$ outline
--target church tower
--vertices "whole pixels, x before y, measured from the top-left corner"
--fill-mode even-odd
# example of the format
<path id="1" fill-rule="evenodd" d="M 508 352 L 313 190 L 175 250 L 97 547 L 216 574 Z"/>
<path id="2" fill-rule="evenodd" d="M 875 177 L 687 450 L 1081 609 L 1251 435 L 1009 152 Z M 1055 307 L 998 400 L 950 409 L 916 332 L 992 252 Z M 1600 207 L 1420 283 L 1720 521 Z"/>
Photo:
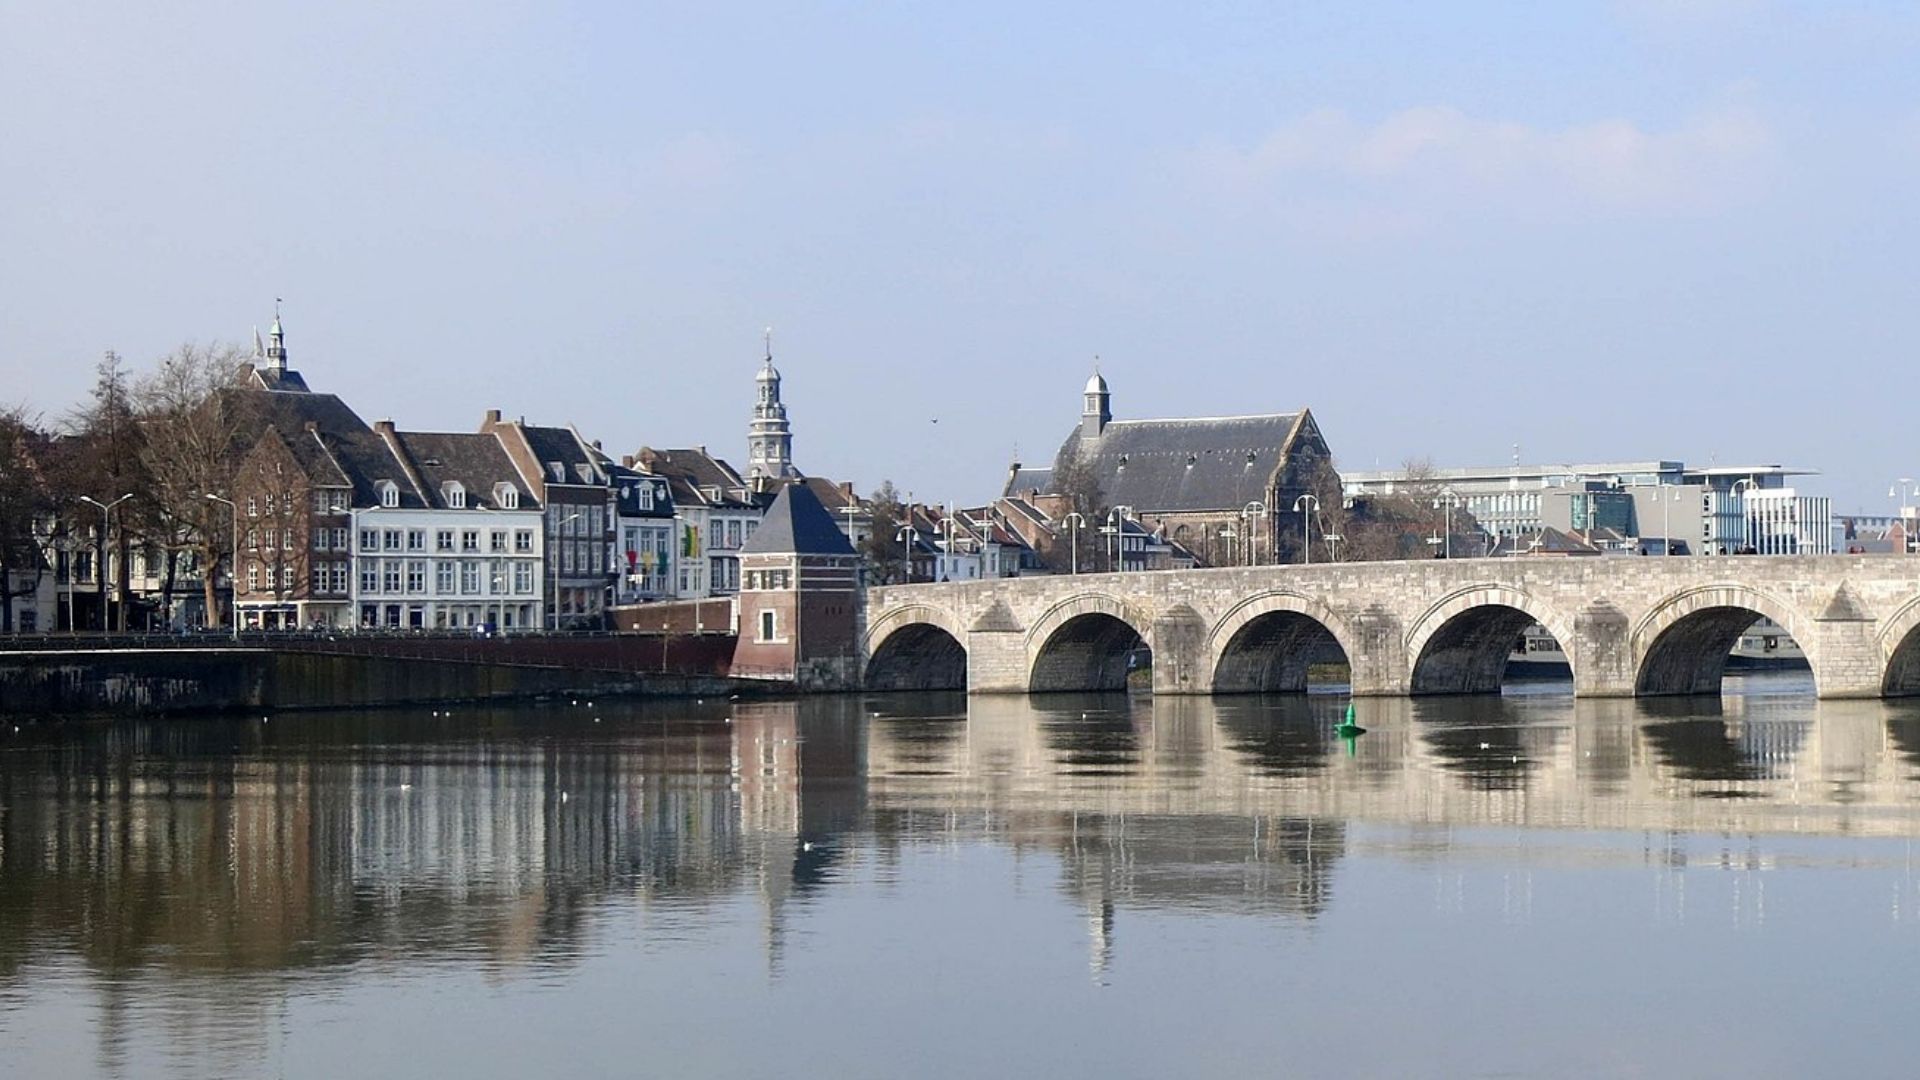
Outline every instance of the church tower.
<path id="1" fill-rule="evenodd" d="M 747 478 L 755 490 L 769 490 L 781 481 L 800 476 L 792 463 L 792 436 L 785 408 L 780 395 L 781 375 L 774 366 L 771 351 L 771 330 L 767 334 L 763 366 L 756 378 L 758 396 L 749 433 L 749 458 Z"/>

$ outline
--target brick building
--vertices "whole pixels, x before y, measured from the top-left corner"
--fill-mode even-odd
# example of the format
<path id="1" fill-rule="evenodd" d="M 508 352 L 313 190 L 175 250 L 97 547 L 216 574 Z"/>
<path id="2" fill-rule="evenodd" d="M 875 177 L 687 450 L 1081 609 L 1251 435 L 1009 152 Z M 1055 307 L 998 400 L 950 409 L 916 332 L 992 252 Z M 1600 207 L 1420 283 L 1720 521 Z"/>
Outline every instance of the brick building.
<path id="1" fill-rule="evenodd" d="M 781 488 L 754 535 L 741 546 L 742 584 L 739 598 L 740 632 L 734 658 L 734 674 L 746 677 L 790 678 L 807 688 L 846 688 L 854 686 L 858 670 L 857 609 L 859 601 L 859 557 L 816 495 L 805 485 L 792 484 Z"/>

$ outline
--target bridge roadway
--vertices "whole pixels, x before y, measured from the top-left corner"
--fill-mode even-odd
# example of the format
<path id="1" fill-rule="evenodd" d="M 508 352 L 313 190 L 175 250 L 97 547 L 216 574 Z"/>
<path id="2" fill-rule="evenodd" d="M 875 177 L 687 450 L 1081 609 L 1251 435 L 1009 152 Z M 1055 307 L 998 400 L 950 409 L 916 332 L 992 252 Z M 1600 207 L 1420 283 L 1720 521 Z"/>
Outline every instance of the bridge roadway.
<path id="1" fill-rule="evenodd" d="M 862 643 L 868 689 L 964 688 L 973 693 L 1109 690 L 1126 686 L 1129 654 L 1142 645 L 1151 650 L 1154 694 L 1274 693 L 1304 691 L 1310 664 L 1345 659 L 1359 697 L 1497 692 L 1510 650 L 1527 624 L 1541 623 L 1564 648 L 1579 697 L 1717 693 L 1728 654 L 1742 631 L 1763 616 L 1785 627 L 1805 653 L 1821 698 L 1920 695 L 1920 558 L 1897 555 L 1857 556 L 1545 557 L 1352 563 L 1040 577 L 880 587 L 868 591 Z"/>

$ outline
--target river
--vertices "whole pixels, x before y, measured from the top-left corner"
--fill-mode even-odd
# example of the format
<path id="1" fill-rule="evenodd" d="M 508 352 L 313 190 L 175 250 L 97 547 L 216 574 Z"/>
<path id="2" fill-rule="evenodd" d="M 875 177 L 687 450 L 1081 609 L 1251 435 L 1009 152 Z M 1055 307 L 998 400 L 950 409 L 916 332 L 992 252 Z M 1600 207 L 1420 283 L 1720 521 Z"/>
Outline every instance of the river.
<path id="1" fill-rule="evenodd" d="M 0 729 L 0 1075 L 11 1077 L 725 1076 L 1908 1076 L 1920 1068 L 1904 995 L 1920 962 L 1920 702 L 1816 702 L 1804 673 L 1729 677 L 1722 699 L 1576 702 L 1559 682 L 1476 699 L 1359 701 L 1359 738 L 1334 736 L 1347 699 L 1336 693 L 1273 699 L 854 697 L 783 702 L 601 702 Z"/>

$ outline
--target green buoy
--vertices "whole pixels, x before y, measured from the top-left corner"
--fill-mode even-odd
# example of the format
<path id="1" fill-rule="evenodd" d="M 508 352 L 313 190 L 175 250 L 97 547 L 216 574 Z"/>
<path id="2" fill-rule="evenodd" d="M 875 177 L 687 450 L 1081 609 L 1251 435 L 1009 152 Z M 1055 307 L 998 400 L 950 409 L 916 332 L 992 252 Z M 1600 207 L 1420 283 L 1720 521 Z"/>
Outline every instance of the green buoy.
<path id="1" fill-rule="evenodd" d="M 1351 739 L 1365 733 L 1366 729 L 1357 725 L 1354 705 L 1350 701 L 1345 716 L 1344 721 L 1336 727 L 1336 734 L 1343 738 Z"/>

